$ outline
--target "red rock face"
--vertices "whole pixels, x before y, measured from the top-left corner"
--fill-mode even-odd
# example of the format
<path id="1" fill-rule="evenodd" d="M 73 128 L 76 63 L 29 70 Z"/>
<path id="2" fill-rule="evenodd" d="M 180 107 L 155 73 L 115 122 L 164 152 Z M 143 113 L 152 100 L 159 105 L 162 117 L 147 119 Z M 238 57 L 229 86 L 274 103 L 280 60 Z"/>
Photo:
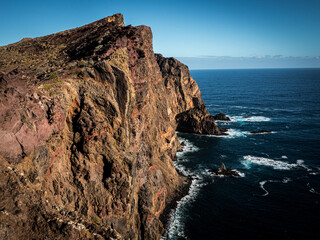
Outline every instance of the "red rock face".
<path id="1" fill-rule="evenodd" d="M 40 143 L 47 140 L 51 135 L 60 131 L 63 129 L 65 121 L 65 115 L 58 102 L 52 99 L 43 103 L 37 94 L 28 89 L 24 80 L 23 71 L 15 70 L 6 75 L 0 74 L 0 81 L 1 101 L 0 110 L 0 137 L 2 142 L 0 146 L 0 154 L 6 158 L 8 162 L 16 163 L 22 160 L 25 156 L 30 154 Z"/>
<path id="2" fill-rule="evenodd" d="M 219 132 L 204 105 L 196 82 L 191 78 L 187 67 L 173 58 L 168 59 L 153 53 L 151 29 L 145 26 L 124 26 L 122 15 L 118 14 L 82 27 L 35 39 L 24 39 L 17 43 L 0 48 L 0 192 L 0 239 L 159 239 L 163 231 L 163 223 L 159 220 L 166 207 L 187 185 L 187 180 L 177 174 L 172 162 L 180 145 L 175 130 L 184 121 L 176 122 L 177 116 L 183 114 L 198 120 L 199 126 L 213 126 Z"/>

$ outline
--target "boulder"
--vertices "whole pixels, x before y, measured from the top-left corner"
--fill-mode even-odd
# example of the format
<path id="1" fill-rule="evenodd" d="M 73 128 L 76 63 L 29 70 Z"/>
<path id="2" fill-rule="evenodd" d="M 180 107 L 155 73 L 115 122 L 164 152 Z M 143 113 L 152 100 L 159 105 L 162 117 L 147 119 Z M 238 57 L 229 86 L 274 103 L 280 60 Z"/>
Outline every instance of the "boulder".
<path id="1" fill-rule="evenodd" d="M 223 121 L 231 121 L 229 117 L 227 117 L 225 113 L 220 113 L 215 115 L 212 117 L 216 120 Z"/>

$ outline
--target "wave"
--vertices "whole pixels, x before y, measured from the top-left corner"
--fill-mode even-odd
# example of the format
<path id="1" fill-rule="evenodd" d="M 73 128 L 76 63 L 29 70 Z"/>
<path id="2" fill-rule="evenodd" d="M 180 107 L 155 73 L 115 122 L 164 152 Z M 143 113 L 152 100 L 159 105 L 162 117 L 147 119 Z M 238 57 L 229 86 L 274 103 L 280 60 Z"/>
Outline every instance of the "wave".
<path id="1" fill-rule="evenodd" d="M 270 134 L 274 134 L 278 132 L 274 131 L 270 131 L 272 132 L 267 132 L 255 133 L 249 132 L 246 134 L 255 135 L 259 135 Z"/>
<path id="2" fill-rule="evenodd" d="M 172 237 L 177 236 L 184 239 L 187 239 L 187 236 L 185 234 L 184 218 L 185 214 L 184 211 L 191 206 L 192 203 L 196 198 L 198 194 L 202 187 L 209 183 L 205 182 L 203 176 L 194 174 L 190 171 L 186 169 L 183 165 L 179 164 L 183 161 L 175 161 L 174 164 L 177 170 L 181 172 L 187 176 L 192 177 L 191 184 L 187 195 L 183 197 L 180 201 L 178 201 L 175 209 L 172 209 L 169 215 L 168 227 L 165 233 L 161 238 L 162 240 L 174 238 Z M 209 171 L 205 171 L 206 174 Z"/>
<path id="3" fill-rule="evenodd" d="M 307 183 L 307 186 L 309 190 L 309 192 L 316 194 L 316 195 L 320 195 L 320 193 L 313 188 L 311 187 L 310 183 Z"/>
<path id="4" fill-rule="evenodd" d="M 268 182 L 266 181 L 261 181 L 262 182 L 259 182 L 261 188 L 263 188 L 261 189 L 265 191 L 265 194 L 261 195 L 262 196 L 266 196 L 270 193 L 264 188 L 264 185 Z"/>
<path id="5" fill-rule="evenodd" d="M 177 171 L 185 176 L 190 176 L 192 175 L 191 171 L 185 168 L 181 163 L 182 162 L 184 162 L 188 160 L 183 160 L 185 159 L 181 160 L 173 161 L 173 163 Z"/>
<path id="6" fill-rule="evenodd" d="M 254 164 L 258 165 L 269 166 L 273 168 L 273 169 L 282 170 L 289 170 L 295 168 L 301 167 L 311 171 L 312 170 L 305 165 L 303 160 L 297 160 L 297 162 L 295 163 L 289 163 L 284 161 L 274 160 L 269 158 L 252 156 L 250 155 L 248 155 L 243 157 L 244 161 L 241 163 L 247 168 L 251 168 L 251 165 Z"/>
<path id="7" fill-rule="evenodd" d="M 181 157 L 185 154 L 187 153 L 199 151 L 199 148 L 192 143 L 192 142 L 187 139 L 180 137 L 179 138 L 180 143 L 184 143 L 183 147 L 182 145 L 181 148 L 182 146 L 182 150 L 181 152 L 177 152 L 177 157 Z"/>
<path id="8" fill-rule="evenodd" d="M 297 164 L 301 167 L 305 169 L 310 172 L 311 170 L 312 172 L 312 169 L 306 165 L 304 164 L 304 160 L 299 159 L 298 161 L 297 159 Z"/>
<path id="9" fill-rule="evenodd" d="M 239 175 L 239 177 L 245 177 L 245 174 L 241 172 L 236 169 L 234 169 Z"/>
<path id="10" fill-rule="evenodd" d="M 230 122 L 228 121 L 219 120 L 215 120 L 216 123 L 220 126 L 229 126 L 230 124 Z"/>
<path id="11" fill-rule="evenodd" d="M 231 108 L 244 109 L 250 109 L 258 111 L 262 111 L 275 112 L 297 112 L 302 111 L 302 108 L 290 109 L 273 108 L 269 107 L 256 107 L 258 106 L 253 107 L 249 106 L 250 107 L 246 106 L 240 106 L 234 105 L 236 106 L 230 106 Z"/>
<path id="12" fill-rule="evenodd" d="M 229 135 L 207 135 L 205 136 L 212 137 L 227 138 L 245 137 L 248 132 L 246 132 L 234 129 L 229 129 L 225 132 Z"/>
<path id="13" fill-rule="evenodd" d="M 168 228 L 166 231 L 165 235 L 161 238 L 162 240 L 166 239 L 170 239 L 176 236 L 180 237 L 187 240 L 187 236 L 185 234 L 185 227 L 183 222 L 184 216 L 184 212 L 187 207 L 187 205 L 191 204 L 195 199 L 202 186 L 206 184 L 200 182 L 200 180 L 193 179 L 195 180 L 192 180 L 188 194 L 179 201 L 177 202 L 177 206 L 175 210 L 172 210 L 169 216 Z"/>
<path id="14" fill-rule="evenodd" d="M 237 116 L 232 116 L 234 117 L 230 117 L 231 121 L 236 122 L 264 122 L 271 121 L 271 118 L 266 117 L 262 116 L 253 116 L 249 117 Z"/>
<path id="15" fill-rule="evenodd" d="M 291 181 L 293 181 L 289 178 L 285 178 L 282 180 L 267 180 L 259 182 L 260 186 L 260 187 L 265 193 L 262 195 L 260 196 L 265 196 L 269 195 L 269 192 L 265 189 L 264 185 L 267 183 L 287 183 Z"/>
<path id="16" fill-rule="evenodd" d="M 250 107 L 244 106 L 232 106 L 230 107 L 241 109 L 248 109 Z"/>

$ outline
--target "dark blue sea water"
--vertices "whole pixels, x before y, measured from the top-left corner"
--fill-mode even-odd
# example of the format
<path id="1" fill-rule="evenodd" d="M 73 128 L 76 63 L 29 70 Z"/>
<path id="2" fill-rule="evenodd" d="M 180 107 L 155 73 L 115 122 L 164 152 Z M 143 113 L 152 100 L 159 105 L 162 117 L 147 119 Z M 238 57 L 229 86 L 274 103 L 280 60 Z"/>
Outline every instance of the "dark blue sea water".
<path id="1" fill-rule="evenodd" d="M 222 127 L 230 128 L 228 137 L 203 136 L 179 133 L 181 140 L 188 144 L 180 154 L 175 164 L 180 171 L 193 178 L 189 194 L 182 199 L 172 213 L 166 239 L 299 239 L 320 239 L 320 109 L 320 69 L 263 69 L 257 70 L 193 70 L 191 74 L 201 89 L 203 99 L 210 113 L 215 114 L 223 112 L 232 118 L 232 122 L 217 122 Z M 207 170 L 219 167 L 223 161 L 228 168 L 237 169 L 243 177 L 229 178 L 215 176 Z M 252 135 L 249 131 L 270 130 L 271 134 Z"/>

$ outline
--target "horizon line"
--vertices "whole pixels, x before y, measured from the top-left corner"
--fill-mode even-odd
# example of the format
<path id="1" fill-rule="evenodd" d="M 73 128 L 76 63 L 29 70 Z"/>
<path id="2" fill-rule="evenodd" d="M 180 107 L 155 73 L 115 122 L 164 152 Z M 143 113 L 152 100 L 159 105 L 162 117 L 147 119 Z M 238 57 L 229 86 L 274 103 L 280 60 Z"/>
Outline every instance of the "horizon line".
<path id="1" fill-rule="evenodd" d="M 192 70 L 256 70 L 271 69 L 269 70 L 276 69 L 320 69 L 320 67 L 285 67 L 287 68 L 279 67 L 262 67 L 260 68 L 207 68 L 199 69 L 189 68 L 190 72 Z"/>

